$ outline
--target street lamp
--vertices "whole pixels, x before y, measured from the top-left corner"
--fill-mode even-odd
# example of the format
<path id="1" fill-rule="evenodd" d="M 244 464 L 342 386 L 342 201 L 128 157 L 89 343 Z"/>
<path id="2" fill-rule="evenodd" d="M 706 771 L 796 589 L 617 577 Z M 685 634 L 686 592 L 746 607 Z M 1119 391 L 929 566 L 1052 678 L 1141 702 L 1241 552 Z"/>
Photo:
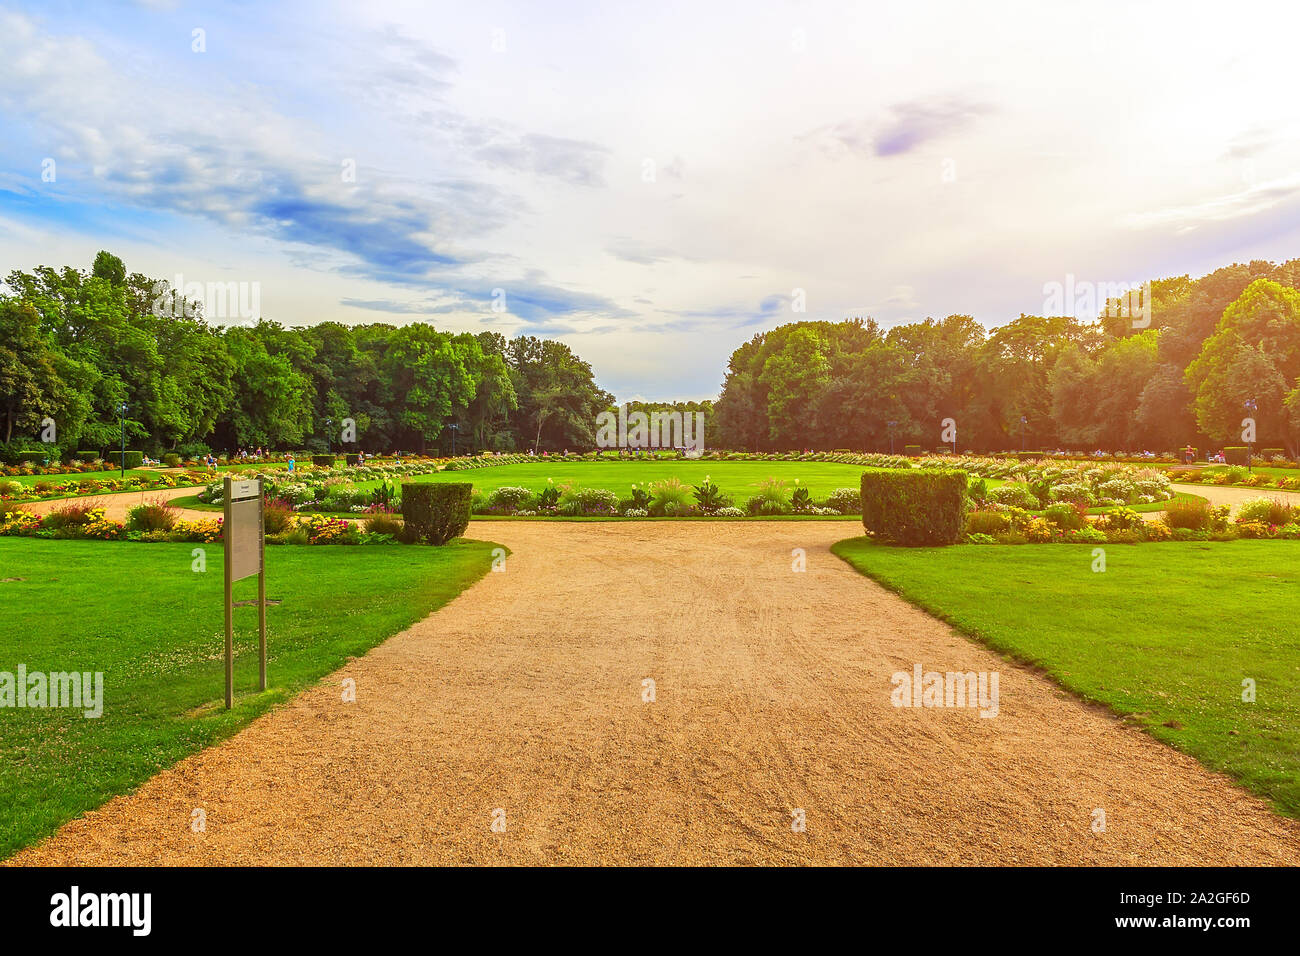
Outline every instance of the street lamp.
<path id="1" fill-rule="evenodd" d="M 120 469 L 120 476 L 124 478 L 125 448 L 125 439 L 124 428 L 125 416 L 129 408 L 127 403 L 123 402 L 118 405 L 117 411 L 119 416 L 121 436 L 121 453 L 119 461 Z"/>
<path id="2" fill-rule="evenodd" d="M 889 432 L 890 444 L 890 454 L 894 455 L 894 430 L 899 422 L 892 420 L 887 422 L 887 427 Z"/>
<path id="3" fill-rule="evenodd" d="M 451 431 L 452 442 L 451 449 L 451 456 L 456 458 L 456 437 L 459 425 L 455 423 L 451 423 L 447 426 Z"/>
<path id="4" fill-rule="evenodd" d="M 324 422 L 326 426 L 327 448 L 327 454 L 332 454 L 331 436 L 333 423 L 332 418 L 326 418 Z"/>
<path id="5" fill-rule="evenodd" d="M 1020 417 L 1022 446 L 1022 454 L 1025 450 L 1025 428 L 1027 421 L 1027 417 L 1023 415 Z"/>
<path id="6" fill-rule="evenodd" d="M 1256 425 L 1253 420 L 1257 409 L 1257 403 L 1253 398 L 1245 401 L 1244 406 L 1248 413 L 1248 417 L 1252 419 L 1252 426 Z M 1253 441 L 1248 441 L 1247 447 L 1248 451 L 1247 461 L 1248 467 L 1248 473 L 1254 474 L 1252 465 L 1253 459 Z M 1252 427 L 1251 431 L 1256 430 Z"/>

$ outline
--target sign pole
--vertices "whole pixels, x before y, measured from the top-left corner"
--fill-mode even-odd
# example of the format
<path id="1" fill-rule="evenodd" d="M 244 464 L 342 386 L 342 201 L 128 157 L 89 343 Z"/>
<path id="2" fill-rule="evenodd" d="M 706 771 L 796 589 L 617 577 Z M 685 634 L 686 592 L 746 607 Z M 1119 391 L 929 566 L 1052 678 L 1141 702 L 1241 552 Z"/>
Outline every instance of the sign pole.
<path id="1" fill-rule="evenodd" d="M 233 705 L 233 597 L 232 524 L 232 480 L 228 473 L 224 478 L 224 498 L 223 542 L 225 633 L 225 706 L 228 711 Z"/>
<path id="2" fill-rule="evenodd" d="M 263 481 L 258 479 L 258 521 L 259 573 L 258 578 L 259 630 L 259 691 L 265 691 L 267 687 L 266 603 L 265 568 L 264 496 Z"/>
<path id="3" fill-rule="evenodd" d="M 254 575 L 258 576 L 259 654 L 259 689 L 264 692 L 267 687 L 267 667 L 264 512 L 264 484 L 261 479 L 235 480 L 228 475 L 224 479 L 225 497 L 223 535 L 225 552 L 226 678 L 226 708 L 231 709 L 233 703 L 233 583 Z"/>

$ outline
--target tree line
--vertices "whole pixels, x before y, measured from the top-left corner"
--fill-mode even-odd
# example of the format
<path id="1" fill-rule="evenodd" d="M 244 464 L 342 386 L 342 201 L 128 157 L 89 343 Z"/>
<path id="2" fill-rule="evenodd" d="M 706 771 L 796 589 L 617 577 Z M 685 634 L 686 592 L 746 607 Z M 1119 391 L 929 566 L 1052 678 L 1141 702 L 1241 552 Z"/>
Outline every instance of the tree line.
<path id="1" fill-rule="evenodd" d="M 1254 420 L 1254 446 L 1285 448 L 1294 458 L 1300 437 L 1300 259 L 1279 264 L 1263 261 L 1231 265 L 1196 280 L 1183 276 L 1149 283 L 1149 312 L 1140 324 L 1118 308 L 1107 308 L 1098 320 L 1025 315 L 989 331 L 967 314 L 882 329 L 874 320 L 798 321 L 755 336 L 732 353 L 715 410 L 716 440 L 725 447 L 760 450 L 825 449 L 883 450 L 911 443 L 933 450 L 944 442 L 943 420 L 953 419 L 959 450 L 1173 450 L 1189 443 L 1198 447 L 1246 444 L 1244 420 Z"/>
<path id="2" fill-rule="evenodd" d="M 533 337 L 443 332 L 423 323 L 347 325 L 331 321 L 293 329 L 268 320 L 220 328 L 204 319 L 201 302 L 158 310 L 159 288 L 174 298 L 181 291 L 126 269 L 120 258 L 101 251 L 90 270 L 45 267 L 10 273 L 0 294 L 0 456 L 10 461 L 45 437 L 44 425 L 54 422 L 53 445 L 65 452 L 116 448 L 123 423 L 128 444 L 155 455 L 169 451 L 190 455 L 252 447 L 319 450 L 338 447 L 348 421 L 361 451 L 483 451 L 591 449 L 599 412 L 614 408 L 614 397 L 596 384 L 592 368 L 563 343 Z M 732 353 L 717 402 L 627 403 L 629 410 L 704 411 L 707 447 L 757 450 L 935 448 L 946 442 L 943 421 L 953 419 L 959 450 L 1055 449 L 1170 450 L 1180 447 L 1243 444 L 1243 418 L 1256 421 L 1255 447 L 1281 447 L 1295 457 L 1300 444 L 1300 262 L 1234 264 L 1195 280 L 1183 275 L 1149 284 L 1149 321 L 1139 324 L 1109 310 L 1098 320 L 1025 315 L 990 331 L 967 314 L 882 329 L 873 319 L 796 322 L 759 334 Z"/>
<path id="3" fill-rule="evenodd" d="M 454 440 L 460 450 L 591 447 L 595 417 L 614 398 L 596 385 L 591 367 L 562 343 L 523 335 L 510 340 L 495 332 L 452 334 L 424 324 L 348 326 L 333 321 L 292 329 L 268 320 L 222 328 L 205 321 L 201 302 L 185 301 L 177 308 L 157 309 L 160 287 L 171 297 L 180 293 L 141 274 L 127 274 L 120 258 L 101 251 L 89 272 L 70 267 L 11 272 L 0 300 L 0 453 L 11 459 L 21 450 L 39 447 L 45 423 L 54 422 L 53 443 L 63 450 L 108 450 L 117 446 L 123 421 L 128 445 L 155 454 L 172 451 L 187 455 L 244 448 L 338 450 L 346 422 L 354 426 L 357 448 L 368 451 L 449 451 Z"/>

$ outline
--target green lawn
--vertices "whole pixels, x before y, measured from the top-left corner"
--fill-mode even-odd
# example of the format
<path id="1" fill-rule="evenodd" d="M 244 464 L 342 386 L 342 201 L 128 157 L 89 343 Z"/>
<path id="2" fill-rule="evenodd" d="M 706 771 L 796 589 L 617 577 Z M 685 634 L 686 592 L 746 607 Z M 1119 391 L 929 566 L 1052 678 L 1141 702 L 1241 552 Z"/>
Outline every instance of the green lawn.
<path id="1" fill-rule="evenodd" d="M 191 571 L 193 545 L 58 541 L 0 537 L 0 671 L 103 671 L 104 715 L 90 720 L 77 711 L 0 708 L 0 859 L 46 835 L 71 818 L 133 788 L 180 759 L 230 735 L 275 704 L 440 607 L 489 569 L 493 544 L 461 540 L 442 548 L 407 546 L 287 546 L 267 549 L 268 599 L 283 602 L 267 608 L 269 691 L 257 693 L 257 615 L 254 607 L 236 608 L 235 709 L 224 711 L 224 638 L 222 549 L 207 545 L 207 572 Z M 236 583 L 236 601 L 256 598 L 256 578 Z"/>
<path id="2" fill-rule="evenodd" d="M 775 477 L 787 480 L 792 489 L 796 478 L 809 489 L 814 498 L 822 499 L 840 487 L 859 488 L 864 467 L 841 463 L 774 461 L 746 462 L 670 460 L 658 461 L 591 461 L 563 463 L 541 461 L 498 466 L 463 471 L 439 472 L 414 476 L 406 480 L 418 482 L 439 481 L 470 481 L 477 491 L 487 492 L 498 487 L 516 486 L 538 491 L 551 479 L 558 485 L 570 483 L 580 486 L 613 490 L 622 498 L 629 497 L 633 483 L 643 488 L 650 483 L 674 476 L 691 485 L 698 485 L 706 476 L 741 507 L 763 479 Z M 363 489 L 377 488 L 380 481 L 357 483 Z"/>
<path id="3" fill-rule="evenodd" d="M 1300 477 L 1300 469 L 1255 465 L 1247 471 L 1276 478 Z M 1235 469 L 1247 470 L 1246 466 L 1226 465 L 1215 465 L 1202 468 L 1206 475 L 1213 475 Z"/>
<path id="4" fill-rule="evenodd" d="M 857 537 L 835 545 L 833 550 L 855 568 L 1000 652 L 1041 667 L 1061 685 L 1134 720 L 1158 738 L 1227 773 L 1292 816 L 1300 816 L 1300 640 L 1294 623 L 1300 615 L 1300 542 L 1250 541 L 1105 546 L 1107 571 L 1094 574 L 1090 545 L 960 546 L 945 548 L 892 548 Z M 1256 680 L 1257 702 L 1242 702 L 1242 680 Z"/>

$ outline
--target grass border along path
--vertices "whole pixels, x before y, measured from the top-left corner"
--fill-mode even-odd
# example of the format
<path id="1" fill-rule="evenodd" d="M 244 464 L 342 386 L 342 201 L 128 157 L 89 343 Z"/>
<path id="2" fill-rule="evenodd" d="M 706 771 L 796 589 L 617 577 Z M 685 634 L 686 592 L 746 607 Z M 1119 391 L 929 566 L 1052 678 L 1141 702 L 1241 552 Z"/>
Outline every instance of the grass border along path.
<path id="1" fill-rule="evenodd" d="M 156 544 L 146 548 L 118 542 L 0 538 L 0 672 L 99 672 L 103 672 L 103 714 L 91 719 L 72 709 L 0 709 L 0 859 L 54 831 L 61 824 L 132 789 L 184 757 L 228 737 L 277 704 L 441 607 L 489 571 L 494 544 L 460 539 L 444 547 L 283 547 L 266 549 L 268 600 L 281 602 L 267 609 L 269 691 L 257 693 L 256 610 L 236 607 L 235 707 L 227 713 L 221 705 L 224 688 L 223 554 L 219 545 L 205 548 L 206 571 L 195 573 L 193 544 Z M 256 597 L 256 578 L 236 583 L 235 601 Z"/>
<path id="2" fill-rule="evenodd" d="M 1105 546 L 1105 573 L 1095 572 L 1092 545 L 958 546 L 943 548 L 894 548 L 860 537 L 836 543 L 831 550 L 856 569 L 930 613 L 1014 659 L 1039 666 L 1058 684 L 1135 722 L 1157 738 L 1226 773 L 1291 816 L 1300 818 L 1300 643 L 1293 624 L 1300 615 L 1300 542 L 1253 540 Z M 1256 701 L 1243 702 L 1243 680 L 1254 680 Z"/>

